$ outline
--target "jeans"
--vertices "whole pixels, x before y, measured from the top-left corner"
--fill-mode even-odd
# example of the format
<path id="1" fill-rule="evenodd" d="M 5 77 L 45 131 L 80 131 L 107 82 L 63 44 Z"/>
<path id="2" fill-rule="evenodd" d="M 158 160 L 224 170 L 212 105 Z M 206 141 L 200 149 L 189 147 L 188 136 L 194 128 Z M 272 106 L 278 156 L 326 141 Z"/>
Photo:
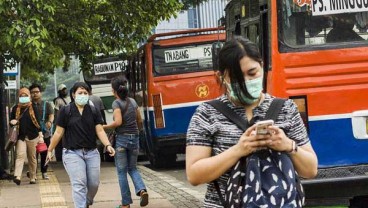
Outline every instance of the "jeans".
<path id="1" fill-rule="evenodd" d="M 122 200 L 122 205 L 127 205 L 132 203 L 132 199 L 127 177 L 128 172 L 134 184 L 136 194 L 138 197 L 141 190 L 146 190 L 146 187 L 136 166 L 137 165 L 137 161 L 139 149 L 139 139 L 138 135 L 129 135 L 123 134 L 125 135 L 117 135 L 116 142 L 116 146 L 115 163 L 117 170 L 118 177 Z"/>
<path id="2" fill-rule="evenodd" d="M 88 205 L 92 205 L 93 201 L 98 189 L 100 181 L 100 157 L 99 153 L 97 149 L 88 150 L 84 149 L 70 150 L 64 148 L 62 157 L 64 166 L 69 176 L 70 181 L 72 186 L 72 192 L 74 204 L 75 208 L 84 208 Z"/>

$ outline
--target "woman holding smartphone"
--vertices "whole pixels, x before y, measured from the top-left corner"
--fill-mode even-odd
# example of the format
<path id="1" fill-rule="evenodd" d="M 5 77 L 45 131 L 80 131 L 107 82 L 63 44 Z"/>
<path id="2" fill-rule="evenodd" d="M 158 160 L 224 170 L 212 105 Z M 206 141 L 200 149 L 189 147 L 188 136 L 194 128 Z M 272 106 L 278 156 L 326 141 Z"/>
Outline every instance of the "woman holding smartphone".
<path id="1" fill-rule="evenodd" d="M 224 103 L 236 113 L 246 119 L 251 126 L 244 132 L 208 103 L 201 104 L 197 109 L 191 120 L 187 134 L 186 161 L 186 171 L 189 182 L 194 185 L 208 183 L 207 190 L 204 201 L 205 207 L 224 207 L 212 181 L 217 180 L 222 197 L 224 197 L 227 182 L 234 165 L 243 157 L 248 156 L 260 149 L 268 148 L 274 151 L 289 152 L 294 168 L 301 177 L 312 178 L 317 174 L 317 157 L 312 147 L 302 120 L 295 104 L 292 100 L 287 100 L 284 104 L 277 120 L 274 125 L 267 127 L 272 134 L 257 135 L 255 123 L 264 117 L 271 103 L 275 97 L 263 92 L 264 73 L 262 59 L 257 46 L 248 40 L 238 37 L 226 42 L 219 54 L 219 69 L 216 73 L 221 85 L 225 89 L 225 93 L 216 99 Z M 293 147 L 294 142 L 299 147 L 297 152 Z"/>

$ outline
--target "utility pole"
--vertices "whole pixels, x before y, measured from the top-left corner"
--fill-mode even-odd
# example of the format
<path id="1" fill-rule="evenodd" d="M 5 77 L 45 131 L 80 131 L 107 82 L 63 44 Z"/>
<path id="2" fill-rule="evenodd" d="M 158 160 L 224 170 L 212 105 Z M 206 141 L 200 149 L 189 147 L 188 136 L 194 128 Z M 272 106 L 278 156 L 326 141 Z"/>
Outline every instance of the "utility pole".
<path id="1" fill-rule="evenodd" d="M 6 117 L 5 106 L 4 91 L 5 87 L 4 86 L 4 68 L 5 58 L 0 53 L 0 158 L 1 166 L 5 168 L 8 164 L 7 163 L 7 153 L 4 148 L 5 147 L 6 133 Z"/>

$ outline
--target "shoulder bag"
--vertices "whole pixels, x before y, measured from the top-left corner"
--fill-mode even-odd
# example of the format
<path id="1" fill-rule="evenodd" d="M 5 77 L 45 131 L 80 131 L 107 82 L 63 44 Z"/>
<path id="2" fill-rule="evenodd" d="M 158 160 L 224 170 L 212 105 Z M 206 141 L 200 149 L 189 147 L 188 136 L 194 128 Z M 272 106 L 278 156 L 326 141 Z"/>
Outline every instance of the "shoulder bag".
<path id="1" fill-rule="evenodd" d="M 18 136 L 19 132 L 18 128 L 19 124 L 17 123 L 17 124 L 13 126 L 9 129 L 8 134 L 7 136 L 8 140 L 5 146 L 5 150 L 8 151 L 10 151 L 15 145 L 18 140 Z M 21 118 L 28 109 L 28 107 L 27 107 L 20 116 L 17 120 L 18 123 L 19 122 Z"/>

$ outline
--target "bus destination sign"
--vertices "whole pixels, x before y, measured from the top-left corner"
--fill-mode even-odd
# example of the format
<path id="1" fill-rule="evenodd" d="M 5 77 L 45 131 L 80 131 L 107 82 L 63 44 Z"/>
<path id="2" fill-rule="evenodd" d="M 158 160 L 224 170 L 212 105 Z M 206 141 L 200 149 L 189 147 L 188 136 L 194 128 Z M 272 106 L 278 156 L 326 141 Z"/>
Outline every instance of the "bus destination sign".
<path id="1" fill-rule="evenodd" d="M 102 63 L 98 63 L 94 64 L 93 69 L 94 67 L 94 73 L 95 75 L 99 75 L 113 73 L 119 72 L 123 71 L 126 65 L 126 64 L 122 59 L 121 61 L 107 62 Z"/>
<path id="2" fill-rule="evenodd" d="M 211 45 L 207 45 L 203 46 L 190 48 L 182 48 L 174 50 L 168 50 L 164 52 L 165 56 L 165 63 L 169 63 L 176 62 L 191 60 L 200 59 L 211 58 L 212 56 Z"/>
<path id="3" fill-rule="evenodd" d="M 316 0 L 312 0 L 312 16 L 325 15 L 344 13 L 364 12 L 368 12 L 368 1 L 366 0 Z"/>

